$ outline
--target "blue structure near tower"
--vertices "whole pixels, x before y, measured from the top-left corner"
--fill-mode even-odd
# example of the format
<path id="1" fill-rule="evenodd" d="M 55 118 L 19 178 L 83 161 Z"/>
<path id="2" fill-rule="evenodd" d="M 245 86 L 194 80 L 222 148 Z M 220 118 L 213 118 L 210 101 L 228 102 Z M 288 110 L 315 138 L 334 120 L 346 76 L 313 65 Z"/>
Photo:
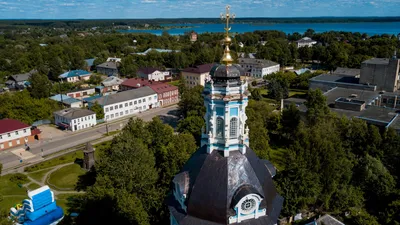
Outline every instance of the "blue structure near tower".
<path id="1" fill-rule="evenodd" d="M 54 225 L 60 222 L 63 218 L 64 213 L 62 209 L 58 206 L 57 206 L 54 198 L 54 194 L 47 185 L 32 191 L 28 191 L 28 195 L 29 199 L 22 200 L 22 204 L 18 204 L 14 207 L 10 209 L 10 219 L 17 225 Z"/>

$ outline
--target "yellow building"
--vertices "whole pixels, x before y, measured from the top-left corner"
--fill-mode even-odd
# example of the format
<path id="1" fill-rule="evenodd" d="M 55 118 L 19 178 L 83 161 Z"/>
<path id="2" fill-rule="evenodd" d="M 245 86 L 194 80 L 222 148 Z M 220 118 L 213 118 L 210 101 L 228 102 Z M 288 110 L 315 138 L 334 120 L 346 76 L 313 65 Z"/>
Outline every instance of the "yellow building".
<path id="1" fill-rule="evenodd" d="M 194 67 L 190 67 L 183 70 L 182 71 L 180 75 L 184 77 L 186 83 L 186 87 L 192 88 L 198 85 L 204 86 L 205 82 L 206 79 L 209 78 L 209 73 L 212 68 L 215 64 L 205 64 L 203 65 L 196 66 Z"/>

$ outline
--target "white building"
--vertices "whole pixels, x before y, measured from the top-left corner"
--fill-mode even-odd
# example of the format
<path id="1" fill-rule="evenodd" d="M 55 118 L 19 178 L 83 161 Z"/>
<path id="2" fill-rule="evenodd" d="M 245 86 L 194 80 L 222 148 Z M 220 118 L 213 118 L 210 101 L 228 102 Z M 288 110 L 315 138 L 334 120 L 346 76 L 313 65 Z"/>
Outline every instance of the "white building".
<path id="1" fill-rule="evenodd" d="M 0 120 L 0 150 L 2 150 L 13 147 L 25 144 L 26 143 L 39 139 L 39 137 L 40 131 L 36 129 L 37 130 L 31 130 L 30 126 L 17 120 L 11 119 L 4 119 Z"/>
<path id="2" fill-rule="evenodd" d="M 138 77 L 146 79 L 150 81 L 162 81 L 166 79 L 167 78 L 165 77 L 170 75 L 169 71 L 164 71 L 154 68 L 142 68 L 138 70 L 137 75 Z"/>
<path id="3" fill-rule="evenodd" d="M 105 96 L 91 101 L 89 105 L 96 102 L 103 107 L 105 118 L 104 116 L 105 121 L 109 121 L 117 119 L 126 116 L 130 116 L 137 113 L 153 108 L 159 107 L 157 93 L 149 87 L 146 86 L 139 88 L 125 91 L 110 95 Z"/>
<path id="4" fill-rule="evenodd" d="M 296 40 L 297 48 L 304 47 L 311 47 L 316 44 L 317 44 L 317 41 L 315 41 L 308 37 L 305 37 L 301 39 L 297 41 Z"/>
<path id="5" fill-rule="evenodd" d="M 244 69 L 246 73 L 246 76 L 250 76 L 256 78 L 262 78 L 266 75 L 268 75 L 279 71 L 280 67 L 278 63 L 268 60 L 249 58 L 239 58 L 239 63 Z"/>
<path id="6" fill-rule="evenodd" d="M 69 109 L 65 109 L 55 112 L 54 111 L 55 123 L 56 125 L 63 129 L 67 129 L 73 131 L 81 130 L 87 128 L 89 128 L 96 125 L 97 124 L 96 113 L 90 110 L 78 108 L 67 108 Z"/>

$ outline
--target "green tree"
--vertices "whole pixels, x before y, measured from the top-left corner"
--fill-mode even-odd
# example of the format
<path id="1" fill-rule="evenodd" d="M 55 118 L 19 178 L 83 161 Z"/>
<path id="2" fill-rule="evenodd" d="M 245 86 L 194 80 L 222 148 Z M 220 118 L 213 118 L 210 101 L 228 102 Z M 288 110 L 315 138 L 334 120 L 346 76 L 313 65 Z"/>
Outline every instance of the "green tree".
<path id="1" fill-rule="evenodd" d="M 30 86 L 29 88 L 28 88 L 32 97 L 37 99 L 44 98 L 48 98 L 50 95 L 52 87 L 52 85 L 50 81 L 46 75 L 35 73 L 29 78 Z"/>
<path id="2" fill-rule="evenodd" d="M 179 103 L 178 104 L 178 110 L 180 115 L 184 118 L 188 116 L 189 112 L 197 112 L 197 115 L 202 116 L 205 114 L 204 100 L 202 96 L 203 87 L 201 86 L 197 86 L 186 90 L 186 91 L 181 94 L 181 99 Z"/>
<path id="3" fill-rule="evenodd" d="M 307 102 L 306 100 L 305 105 L 307 108 L 307 117 L 309 122 L 314 123 L 324 118 L 331 113 L 330 112 L 328 105 L 327 107 L 326 98 L 320 89 L 311 90 L 311 88 L 308 92 L 307 97 Z"/>
<path id="4" fill-rule="evenodd" d="M 252 99 L 256 100 L 258 101 L 262 99 L 261 91 L 260 88 L 255 88 L 251 90 L 251 95 Z"/>
<path id="5" fill-rule="evenodd" d="M 104 118 L 104 111 L 101 105 L 100 106 L 97 102 L 97 100 L 90 108 L 92 111 L 96 113 L 96 118 L 99 119 L 99 120 Z"/>

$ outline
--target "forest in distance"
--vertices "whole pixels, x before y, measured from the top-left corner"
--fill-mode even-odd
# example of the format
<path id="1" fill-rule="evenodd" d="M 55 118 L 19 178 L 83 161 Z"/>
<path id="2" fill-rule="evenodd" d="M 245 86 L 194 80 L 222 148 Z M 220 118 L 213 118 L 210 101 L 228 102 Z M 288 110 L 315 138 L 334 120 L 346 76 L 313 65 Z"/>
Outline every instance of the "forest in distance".
<path id="1" fill-rule="evenodd" d="M 38 27 L 76 28 L 86 28 L 98 26 L 104 27 L 116 25 L 125 26 L 135 26 L 146 23 L 151 25 L 172 24 L 208 24 L 219 23 L 221 22 L 219 18 L 155 18 L 153 19 L 59 19 L 55 20 L 25 19 L 18 19 L 0 20 L 0 29 L 31 26 Z M 348 23 L 371 22 L 400 22 L 400 17 L 300 17 L 271 18 L 265 17 L 256 17 L 252 18 L 248 17 L 249 18 L 235 18 L 235 23 L 265 24 L 284 23 Z"/>

